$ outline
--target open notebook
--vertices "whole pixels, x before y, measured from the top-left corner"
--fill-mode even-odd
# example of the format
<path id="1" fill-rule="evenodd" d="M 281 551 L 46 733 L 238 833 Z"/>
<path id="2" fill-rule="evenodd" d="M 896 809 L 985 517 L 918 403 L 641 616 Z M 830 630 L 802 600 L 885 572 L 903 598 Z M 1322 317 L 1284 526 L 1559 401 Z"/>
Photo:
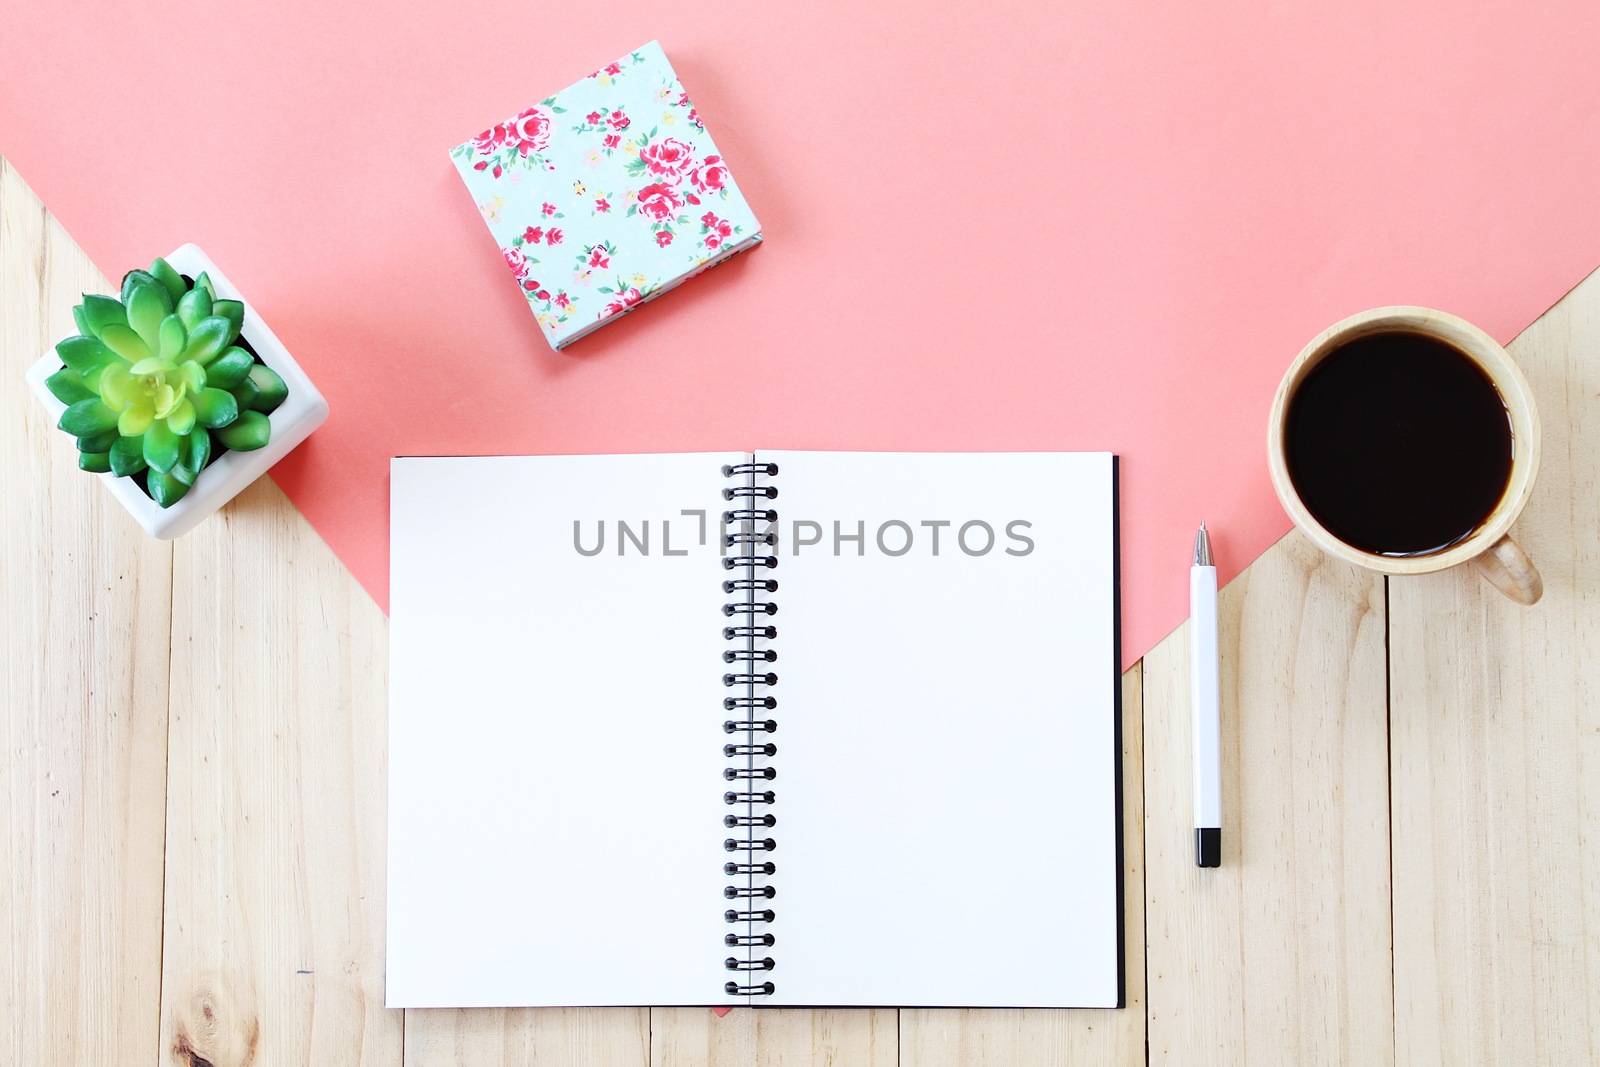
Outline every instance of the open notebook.
<path id="1" fill-rule="evenodd" d="M 667 455 L 394 459 L 392 467 L 387 1005 L 391 1006 L 722 1005 L 1120 1006 L 1122 998 L 1115 457 L 1107 454 L 896 454 L 764 451 Z"/>

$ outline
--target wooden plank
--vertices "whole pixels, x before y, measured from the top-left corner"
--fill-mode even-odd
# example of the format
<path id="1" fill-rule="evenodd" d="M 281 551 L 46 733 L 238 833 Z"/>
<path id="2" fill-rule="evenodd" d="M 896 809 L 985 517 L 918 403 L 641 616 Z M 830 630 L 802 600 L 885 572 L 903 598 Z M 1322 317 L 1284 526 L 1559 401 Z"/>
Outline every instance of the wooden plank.
<path id="1" fill-rule="evenodd" d="M 501 1067 L 545 1067 L 549 1065 L 645 1065 L 649 1058 L 649 1009 L 615 1008 L 574 1008 L 570 1009 L 516 1009 L 408 1010 L 405 1014 L 405 1067 L 452 1067 L 456 1065 L 492 1064 Z"/>
<path id="2" fill-rule="evenodd" d="M 898 1062 L 895 1009 L 736 1009 L 721 1018 L 704 1008 L 657 1008 L 651 1010 L 651 1067 L 797 1067 L 812 1064 L 847 1064 L 853 1067 L 891 1067 Z"/>
<path id="3" fill-rule="evenodd" d="M 402 1059 L 402 1014 L 383 1009 L 386 755 L 386 623 L 381 613 L 271 481 L 265 478 L 180 541 L 174 551 L 168 826 L 161 1042 L 165 1062 L 187 1067 L 306 1063 L 398 1067 Z"/>
<path id="4" fill-rule="evenodd" d="M 155 1055 L 158 1013 L 171 552 L 167 545 L 147 540 L 95 477 L 76 470 L 73 449 L 21 382 L 25 369 L 53 342 L 74 332 L 69 310 L 83 291 L 107 291 L 106 282 L 11 168 L 0 159 L 0 377 L 0 470 L 4 471 L 4 504 L 0 513 L 0 820 L 4 826 L 4 861 L 0 871 L 0 1062 L 12 1064 L 146 1062 Z"/>
<path id="5" fill-rule="evenodd" d="M 1119 1010 L 902 1010 L 900 1018 L 900 1062 L 908 1067 L 935 1067 L 947 1064 L 1006 1067 L 1034 1064 L 1127 1064 L 1144 1062 L 1146 1041 L 1144 932 L 1143 807 L 1143 703 L 1141 665 L 1136 665 L 1123 675 L 1123 716 L 1122 739 L 1126 1008 Z"/>
<path id="6" fill-rule="evenodd" d="M 1533 386 L 1543 422 L 1543 463 L 1532 501 L 1514 532 L 1544 574 L 1545 597 L 1532 609 L 1512 605 L 1468 570 L 1391 581 L 1395 969 L 1398 1049 L 1402 1060 L 1418 1063 L 1600 1063 L 1600 726 L 1600 307 L 1600 275 L 1593 275 L 1509 346 Z"/>
<path id="7" fill-rule="evenodd" d="M 1152 1062 L 1241 1064 L 1388 1063 L 1394 1058 L 1389 912 L 1384 590 L 1381 578 L 1324 556 L 1293 533 L 1221 592 L 1219 624 L 1222 650 L 1224 851 L 1221 869 L 1200 870 L 1194 865 L 1191 793 L 1192 774 L 1186 625 L 1163 642 L 1144 661 L 1146 915 L 1150 1054 Z M 1181 569 L 1185 546 L 1179 545 L 1173 566 Z"/>

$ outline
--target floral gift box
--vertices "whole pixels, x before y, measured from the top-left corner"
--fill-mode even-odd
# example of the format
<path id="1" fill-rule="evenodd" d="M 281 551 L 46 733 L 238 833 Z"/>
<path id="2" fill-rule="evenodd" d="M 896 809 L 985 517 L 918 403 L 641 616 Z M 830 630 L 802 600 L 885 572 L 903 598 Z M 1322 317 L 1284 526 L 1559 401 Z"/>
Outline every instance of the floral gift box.
<path id="1" fill-rule="evenodd" d="M 658 43 L 653 41 L 451 150 L 451 156 L 531 310 L 553 348 L 561 348 L 711 266 L 761 243 L 760 226 L 695 108 Z"/>

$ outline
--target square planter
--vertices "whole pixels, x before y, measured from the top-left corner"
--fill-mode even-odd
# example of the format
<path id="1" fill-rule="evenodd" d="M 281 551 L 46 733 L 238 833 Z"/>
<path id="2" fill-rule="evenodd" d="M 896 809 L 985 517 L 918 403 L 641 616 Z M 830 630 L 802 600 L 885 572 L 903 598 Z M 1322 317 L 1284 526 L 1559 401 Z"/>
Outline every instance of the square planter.
<path id="1" fill-rule="evenodd" d="M 272 433 L 268 445 L 252 451 L 227 450 L 202 470 L 186 494 L 169 508 L 160 507 L 133 478 L 108 473 L 99 475 L 110 492 L 149 534 L 162 540 L 178 537 L 220 508 L 263 474 L 325 421 L 329 411 L 327 402 L 246 298 L 231 283 L 226 276 L 195 244 L 185 244 L 164 258 L 175 270 L 192 280 L 202 272 L 207 273 L 219 298 L 239 300 L 245 307 L 244 327 L 240 335 L 254 350 L 259 359 L 284 379 L 288 392 L 286 399 L 268 415 Z M 55 424 L 67 407 L 47 389 L 44 381 L 62 365 L 53 348 L 27 371 L 27 381 Z M 71 436 L 57 431 L 67 449 L 73 448 Z"/>

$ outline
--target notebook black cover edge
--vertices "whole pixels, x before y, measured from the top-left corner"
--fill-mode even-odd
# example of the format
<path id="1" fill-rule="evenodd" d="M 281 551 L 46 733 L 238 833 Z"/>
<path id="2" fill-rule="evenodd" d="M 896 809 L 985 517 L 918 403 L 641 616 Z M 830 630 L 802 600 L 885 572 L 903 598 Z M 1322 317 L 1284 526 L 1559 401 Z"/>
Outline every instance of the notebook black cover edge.
<path id="1" fill-rule="evenodd" d="M 1121 582 L 1120 539 L 1120 457 L 1114 453 L 1111 457 L 1111 481 L 1113 628 L 1113 738 L 1116 911 L 1117 991 L 1116 1008 L 1126 1009 L 1126 928 L 1122 724 L 1124 708 L 1122 694 L 1120 586 Z"/>

